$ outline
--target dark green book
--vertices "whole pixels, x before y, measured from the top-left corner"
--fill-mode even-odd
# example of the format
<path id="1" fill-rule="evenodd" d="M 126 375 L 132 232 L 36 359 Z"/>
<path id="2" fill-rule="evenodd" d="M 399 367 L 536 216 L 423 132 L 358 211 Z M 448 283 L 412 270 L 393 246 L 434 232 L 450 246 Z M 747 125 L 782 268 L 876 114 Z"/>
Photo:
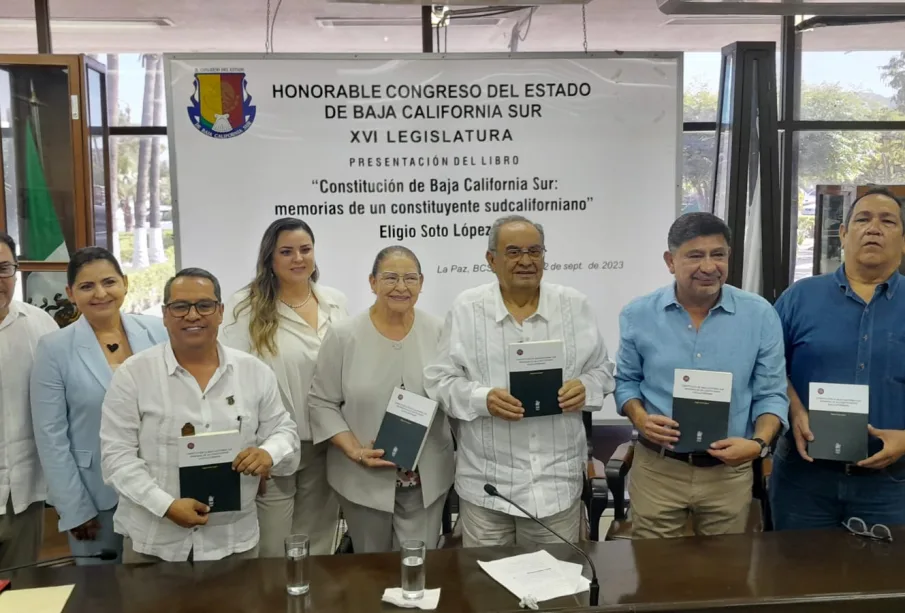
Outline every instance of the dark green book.
<path id="1" fill-rule="evenodd" d="M 509 393 L 523 404 L 525 417 L 549 416 L 563 414 L 559 404 L 558 395 L 563 383 L 564 347 L 561 340 L 540 341 L 513 343 L 509 345 Z"/>
<path id="2" fill-rule="evenodd" d="M 672 419 L 679 424 L 680 437 L 673 450 L 678 453 L 706 452 L 712 443 L 727 438 L 732 388 L 732 374 L 727 372 L 675 369 L 674 381 Z"/>
<path id="3" fill-rule="evenodd" d="M 384 449 L 383 459 L 394 463 L 399 467 L 413 472 L 416 468 L 438 405 L 436 401 L 397 387 L 393 391 L 374 443 L 374 449 Z"/>
<path id="4" fill-rule="evenodd" d="M 241 474 L 232 469 L 232 463 L 241 450 L 241 436 L 238 430 L 227 431 L 179 437 L 179 460 L 180 498 L 192 498 L 210 507 L 210 513 L 232 512 L 241 510 Z"/>
<path id="5" fill-rule="evenodd" d="M 868 385 L 839 384 L 810 382 L 809 387 L 809 401 L 808 405 L 809 427 L 815 439 L 807 444 L 808 455 L 815 459 L 830 460 L 851 463 L 856 463 L 867 458 L 869 454 L 869 436 L 867 427 L 869 419 L 869 389 Z"/>

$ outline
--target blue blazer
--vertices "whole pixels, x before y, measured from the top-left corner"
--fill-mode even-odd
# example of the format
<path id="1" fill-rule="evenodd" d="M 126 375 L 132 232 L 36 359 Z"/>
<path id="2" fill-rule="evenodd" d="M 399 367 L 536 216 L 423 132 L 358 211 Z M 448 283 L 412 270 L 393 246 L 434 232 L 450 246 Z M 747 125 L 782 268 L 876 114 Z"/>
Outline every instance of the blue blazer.
<path id="1" fill-rule="evenodd" d="M 65 532 L 81 525 L 104 511 L 116 507 L 118 499 L 113 489 L 105 485 L 102 478 L 99 436 L 102 404 L 113 373 L 89 323 L 82 317 L 71 325 L 43 336 L 37 345 L 30 383 L 31 410 L 37 448 L 48 486 L 48 502 L 55 507 L 60 516 L 59 531 Z M 161 318 L 142 315 L 122 314 L 122 321 L 132 352 L 136 354 L 169 339 Z"/>

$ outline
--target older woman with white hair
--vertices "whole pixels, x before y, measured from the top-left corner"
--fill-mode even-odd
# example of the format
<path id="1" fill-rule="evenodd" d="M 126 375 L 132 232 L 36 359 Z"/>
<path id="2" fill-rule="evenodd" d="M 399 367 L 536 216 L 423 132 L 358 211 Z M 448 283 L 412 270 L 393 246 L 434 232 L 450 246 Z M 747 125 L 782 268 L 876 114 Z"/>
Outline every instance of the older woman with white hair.
<path id="1" fill-rule="evenodd" d="M 365 312 L 332 326 L 322 344 L 308 402 L 315 442 L 330 440 L 326 474 L 331 487 L 338 493 L 355 553 L 391 551 L 407 540 L 422 541 L 428 549 L 436 548 L 439 541 L 442 511 L 454 474 L 452 435 L 445 413 L 437 409 L 415 472 L 404 470 L 388 460 L 387 450 L 372 448 L 392 393 L 397 386 L 424 397 L 423 368 L 437 351 L 441 321 L 415 308 L 424 281 L 419 260 L 407 247 L 391 246 L 377 254 L 369 279 L 376 302 Z"/>

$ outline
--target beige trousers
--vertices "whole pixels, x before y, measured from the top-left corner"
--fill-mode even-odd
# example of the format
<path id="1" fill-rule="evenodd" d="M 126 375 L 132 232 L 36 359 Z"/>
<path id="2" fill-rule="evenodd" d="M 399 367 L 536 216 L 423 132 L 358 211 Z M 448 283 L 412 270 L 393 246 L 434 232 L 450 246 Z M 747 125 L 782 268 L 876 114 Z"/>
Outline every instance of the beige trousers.
<path id="1" fill-rule="evenodd" d="M 550 544 L 561 543 L 560 539 L 532 520 L 525 517 L 518 517 L 472 504 L 460 497 L 459 502 L 460 515 L 458 520 L 462 523 L 463 547 L 502 546 L 537 544 Z M 548 517 L 539 518 L 565 538 L 574 543 L 579 541 L 580 533 L 582 500 L 579 498 L 566 510 Z"/>
<path id="2" fill-rule="evenodd" d="M 634 455 L 629 476 L 629 492 L 633 539 L 685 537 L 689 518 L 695 535 L 713 535 L 743 533 L 746 529 L 752 496 L 752 467 L 750 462 L 738 467 L 723 465 L 711 467 L 695 467 L 675 459 L 663 457 L 638 443 L 634 448 Z"/>
<path id="3" fill-rule="evenodd" d="M 0 517 L 0 568 L 5 568 L 38 562 L 43 536 L 44 502 L 36 502 L 31 504 L 19 515 L 14 514 L 11 497 L 7 501 L 5 514 Z"/>
<path id="4" fill-rule="evenodd" d="M 420 486 L 396 489 L 394 512 L 389 513 L 362 506 L 340 497 L 343 513 L 355 553 L 375 553 L 399 550 L 402 542 L 409 540 L 423 541 L 427 550 L 436 549 L 439 541 L 443 510 L 446 496 L 442 496 L 425 509 L 423 502 L 423 496 Z"/>
<path id="5" fill-rule="evenodd" d="M 284 539 L 291 534 L 306 534 L 310 539 L 310 555 L 327 555 L 333 553 L 333 544 L 338 522 L 339 508 L 338 499 L 326 479 L 326 454 L 328 442 L 315 445 L 308 441 L 302 441 L 299 470 L 293 475 L 286 477 L 274 477 L 266 483 L 266 492 L 256 500 L 260 530 L 260 557 L 284 557 Z"/>
<path id="6" fill-rule="evenodd" d="M 159 563 L 164 563 L 165 561 L 155 556 L 145 554 L 135 551 L 132 540 L 128 537 L 124 537 L 123 542 L 123 564 L 136 564 Z M 257 545 L 249 550 L 227 556 L 227 559 L 254 559 L 259 557 L 259 545 Z"/>

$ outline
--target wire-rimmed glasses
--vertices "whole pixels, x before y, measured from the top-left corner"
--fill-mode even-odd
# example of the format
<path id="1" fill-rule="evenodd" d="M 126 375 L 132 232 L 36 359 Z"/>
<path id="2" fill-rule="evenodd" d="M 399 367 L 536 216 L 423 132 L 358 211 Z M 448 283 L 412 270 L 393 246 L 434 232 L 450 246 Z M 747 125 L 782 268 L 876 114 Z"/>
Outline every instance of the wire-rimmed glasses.
<path id="1" fill-rule="evenodd" d="M 399 282 L 401 280 L 405 286 L 410 288 L 418 286 L 421 282 L 422 278 L 421 274 L 415 273 L 407 273 L 403 275 L 397 274 L 399 273 L 387 272 L 379 275 L 380 281 L 387 287 L 395 287 Z"/>
<path id="2" fill-rule="evenodd" d="M 883 524 L 876 524 L 869 527 L 861 518 L 855 517 L 851 517 L 842 524 L 851 534 L 872 539 L 877 541 L 892 542 L 893 538 L 889 527 Z"/>

